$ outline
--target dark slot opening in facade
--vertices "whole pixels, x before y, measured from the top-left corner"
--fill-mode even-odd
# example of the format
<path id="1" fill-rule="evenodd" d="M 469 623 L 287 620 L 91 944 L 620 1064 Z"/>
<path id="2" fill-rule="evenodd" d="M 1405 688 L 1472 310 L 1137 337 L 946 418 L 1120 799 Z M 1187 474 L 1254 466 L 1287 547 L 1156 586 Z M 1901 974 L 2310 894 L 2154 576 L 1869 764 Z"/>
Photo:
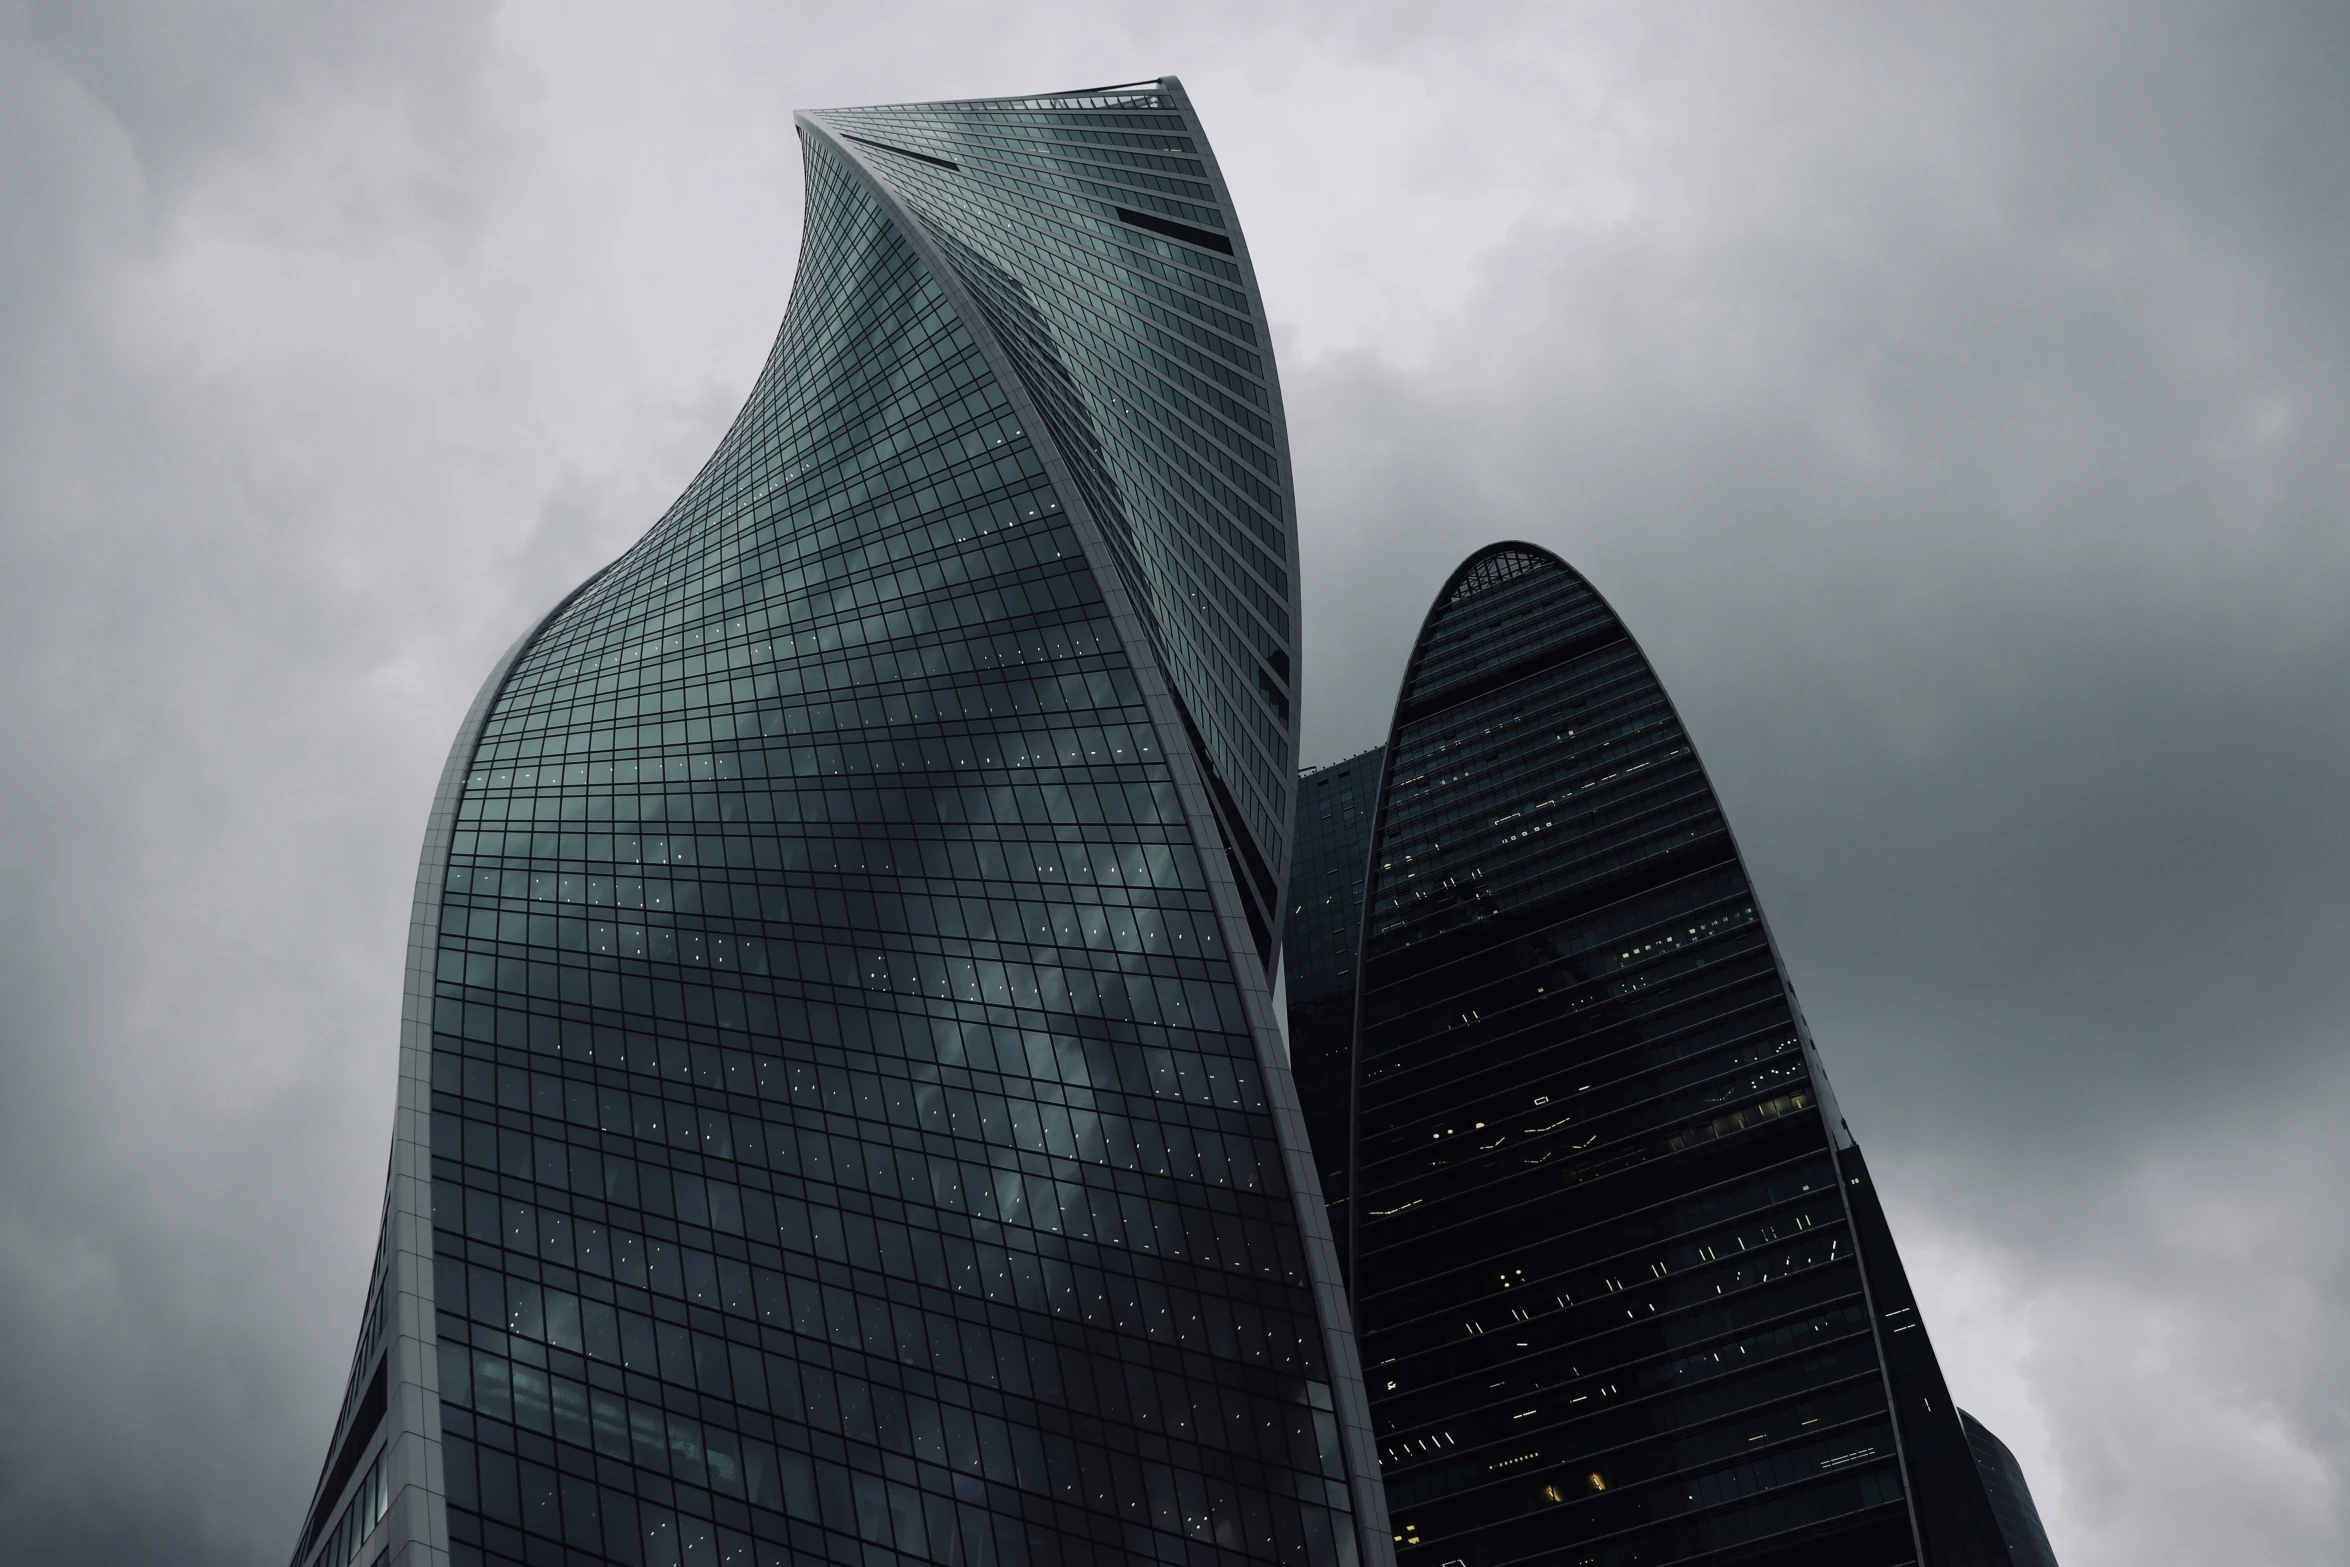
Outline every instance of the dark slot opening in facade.
<path id="1" fill-rule="evenodd" d="M 869 147 L 953 171 L 960 171 L 960 163 L 863 137 L 848 134 L 843 132 L 845 139 Z"/>
<path id="2" fill-rule="evenodd" d="M 300 1555 L 308 1554 L 341 1492 L 373 1438 L 388 1408 L 388 1356 L 378 1360 L 376 1371 L 355 1412 L 345 1436 L 335 1454 L 306 1529 Z"/>
<path id="3" fill-rule="evenodd" d="M 1226 255 L 1233 254 L 1232 242 L 1223 235 L 1166 218 L 1119 207 L 1115 211 L 1122 222 L 1160 234 L 1200 248 L 1210 249 Z"/>

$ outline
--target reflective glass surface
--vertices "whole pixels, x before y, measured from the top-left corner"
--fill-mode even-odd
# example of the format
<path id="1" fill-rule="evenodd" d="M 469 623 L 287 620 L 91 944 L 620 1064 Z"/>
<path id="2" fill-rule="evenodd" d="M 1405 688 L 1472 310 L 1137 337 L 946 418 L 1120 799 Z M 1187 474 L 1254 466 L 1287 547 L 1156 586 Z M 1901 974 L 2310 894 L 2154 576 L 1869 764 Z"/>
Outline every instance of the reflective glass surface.
<path id="1" fill-rule="evenodd" d="M 430 1355 L 451 1561 L 490 1563 L 1361 1562 L 1326 1335 L 1283 1152 L 1278 1050 L 1243 993 L 1263 983 L 1248 922 L 1212 896 L 1207 845 L 1147 696 L 1166 687 L 1154 647 L 1125 640 L 1058 491 L 986 348 L 854 157 L 811 131 L 801 269 L 776 347 L 736 426 L 669 514 L 531 635 L 476 717 L 428 917 L 431 1292 Z M 339 1499 L 368 1477 L 326 1485 L 298 1565 L 373 1543 Z"/>
<path id="2" fill-rule="evenodd" d="M 1823 1104 L 1817 1069 L 1722 813 L 1672 705 L 1621 622 L 1581 577 L 1546 552 L 1500 545 L 1471 558 L 1431 610 L 1406 678 L 1385 763 L 1366 902 L 1355 1131 L 1352 1283 L 1400 1561 L 1487 1567 L 1530 1559 L 1593 1564 L 1748 1562 L 1890 1564 L 1916 1560 L 1921 1534 L 1934 1567 L 1984 1563 L 1981 1491 L 1940 1495 L 1941 1534 L 1918 1497 L 1941 1479 L 1902 1458 L 1957 1425 L 1906 1291 L 1878 1287 L 1900 1271 L 1857 1151 Z M 1924 1366 L 1908 1384 L 1889 1365 L 1888 1342 Z"/>
<path id="3" fill-rule="evenodd" d="M 1083 95 L 823 111 L 810 118 L 837 131 L 874 175 L 931 234 L 996 331 L 1091 507 L 1211 766 L 1220 811 L 1269 963 L 1286 845 L 1296 715 L 1291 698 L 1295 601 L 1286 446 L 1266 327 L 1214 159 L 1178 89 L 1163 83 Z"/>

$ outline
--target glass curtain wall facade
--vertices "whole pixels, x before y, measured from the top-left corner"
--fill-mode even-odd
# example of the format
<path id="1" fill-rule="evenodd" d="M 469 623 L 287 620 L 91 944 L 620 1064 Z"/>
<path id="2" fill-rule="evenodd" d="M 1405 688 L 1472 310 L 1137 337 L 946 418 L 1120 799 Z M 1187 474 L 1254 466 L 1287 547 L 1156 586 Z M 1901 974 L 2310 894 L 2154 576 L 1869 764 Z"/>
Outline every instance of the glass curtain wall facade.
<path id="1" fill-rule="evenodd" d="M 964 103 L 833 111 L 814 117 L 852 147 L 954 270 L 1046 427 L 1122 581 L 1159 670 L 1176 691 L 1264 967 L 1274 964 L 1293 782 L 1295 567 L 1286 438 L 1265 321 L 1213 156 L 1171 81 L 1076 112 L 1028 105 Z"/>
<path id="2" fill-rule="evenodd" d="M 422 856 L 384 1234 L 346 1402 L 293 1563 L 623 1563 L 1381 1563 L 1392 1559 L 1343 1293 L 1268 993 L 1288 821 L 1294 564 L 1280 408 L 1245 246 L 1181 85 L 1171 80 L 1049 97 L 801 115 L 808 205 L 798 275 L 782 331 L 743 412 L 689 490 L 637 545 L 563 602 L 494 669 L 453 748 Z"/>
<path id="3" fill-rule="evenodd" d="M 1336 763 L 1300 772 L 1283 965 L 1290 1050 L 1304 1118 L 1315 1150 L 1318 1173 L 1334 1233 L 1345 1234 L 1355 1000 L 1363 882 L 1384 748 L 1375 748 Z"/>
<path id="4" fill-rule="evenodd" d="M 1350 1220 L 1354 1301 L 1400 1561 L 1487 1567 L 1535 1559 L 1580 1564 L 1742 1563 L 1970 1567 L 2008 1560 L 1859 1153 L 1834 1106 L 1722 812 L 1672 705 L 1627 629 L 1585 580 L 1545 551 L 1512 543 L 1473 555 L 1438 596 L 1412 656 L 1383 763 L 1363 924 Z"/>

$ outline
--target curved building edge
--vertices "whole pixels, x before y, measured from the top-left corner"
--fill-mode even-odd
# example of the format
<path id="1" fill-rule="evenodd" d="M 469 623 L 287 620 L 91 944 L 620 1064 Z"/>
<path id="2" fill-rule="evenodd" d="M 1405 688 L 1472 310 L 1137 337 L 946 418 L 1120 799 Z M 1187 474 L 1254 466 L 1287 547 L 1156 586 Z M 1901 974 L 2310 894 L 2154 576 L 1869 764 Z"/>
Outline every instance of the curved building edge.
<path id="1" fill-rule="evenodd" d="M 801 111 L 794 121 L 852 171 L 924 265 L 981 352 L 1044 466 L 1083 550 L 1144 696 L 1213 897 L 1278 1131 L 1283 1168 L 1292 1195 L 1332 1377 L 1332 1394 L 1348 1470 L 1358 1541 L 1364 1567 L 1382 1567 L 1392 1561 L 1392 1547 L 1368 1404 L 1337 1253 L 1276 1013 L 1270 979 L 1230 862 L 1207 847 L 1226 842 L 1188 714 L 1171 686 L 1126 581 L 1052 432 L 985 314 L 921 222 L 874 171 L 858 145 L 824 124 L 821 111 Z M 1287 884 L 1287 857 L 1284 853 L 1271 916 L 1276 955 Z M 1290 517 L 1291 611 L 1296 613 L 1295 527 Z M 1246 266 L 1245 241 L 1233 214 L 1234 256 Z M 1290 739 L 1294 756 L 1297 706 L 1293 702 Z"/>
<path id="2" fill-rule="evenodd" d="M 1291 764 L 1283 781 L 1290 820 L 1289 841 L 1260 847 L 1270 862 L 1267 868 L 1274 898 L 1267 914 L 1272 924 L 1271 956 L 1265 965 L 1268 986 L 1279 971 L 1281 935 L 1289 893 L 1290 844 L 1295 839 L 1294 812 L 1297 793 L 1294 765 L 1302 732 L 1302 702 L 1298 701 L 1303 669 L 1302 598 L 1294 468 L 1276 354 L 1270 352 L 1271 321 L 1265 317 L 1268 345 L 1262 377 L 1269 398 L 1276 457 L 1281 479 L 1281 508 L 1286 554 L 1283 563 L 1289 575 L 1288 608 L 1293 626 L 1300 629 L 1290 640 L 1288 682 L 1291 695 L 1285 739 Z M 1240 218 L 1211 141 L 1202 134 L 1199 154 L 1220 204 L 1230 220 L 1233 259 L 1243 273 L 1247 293 L 1264 315 L 1264 299 Z M 1160 86 L 1183 103 L 1185 115 L 1197 126 L 1198 117 L 1178 77 L 1161 77 Z"/>
<path id="3" fill-rule="evenodd" d="M 1033 95 L 993 96 L 910 105 L 880 105 L 872 108 L 1019 105 L 1153 88 L 1173 103 L 1198 134 L 1195 152 L 1227 224 L 1220 234 L 1268 337 L 1261 370 L 1280 482 L 1279 505 L 1287 586 L 1283 604 L 1294 629 L 1302 620 L 1293 460 L 1276 356 L 1270 352 L 1271 329 L 1248 242 L 1219 161 L 1179 76 L 1169 75 L 1127 83 Z M 855 172 L 936 277 L 978 342 L 985 357 L 1029 427 L 1057 485 L 1073 478 L 1058 443 L 978 302 L 932 240 L 924 223 L 904 206 L 863 149 L 874 144 L 825 123 L 826 115 L 846 111 L 817 109 L 795 113 L 796 126 L 821 130 L 826 147 Z M 1268 983 L 1278 970 L 1281 920 L 1290 878 L 1290 841 L 1260 842 L 1237 807 L 1228 816 L 1214 804 L 1214 792 L 1230 793 L 1211 762 L 1202 756 L 1190 715 L 1177 695 L 1173 708 L 1191 764 L 1211 790 L 1210 820 L 1220 827 L 1212 839 L 1249 856 L 1271 901 L 1261 910 L 1270 930 L 1251 931 Z M 1081 487 L 1061 494 L 1065 514 L 1082 519 L 1090 566 L 1117 579 L 1121 635 L 1132 631 L 1148 639 L 1148 618 L 1135 610 L 1127 582 Z M 1292 631 L 1286 684 L 1290 695 L 1282 732 L 1291 764 L 1279 780 L 1282 794 L 1275 807 L 1293 806 L 1296 796 L 1295 762 L 1302 730 L 1302 706 L 1295 699 L 1302 670 L 1302 639 Z M 1173 691 L 1159 667 L 1153 675 Z M 1244 912 L 1255 906 L 1243 893 Z"/>
<path id="4" fill-rule="evenodd" d="M 371 1304 L 345 1403 L 290 1566 L 305 1567 L 324 1556 L 324 1543 L 363 1509 L 376 1514 L 358 1527 L 357 1547 L 384 1530 L 381 1567 L 442 1567 L 449 1559 L 441 1435 L 433 1237 L 430 1102 L 434 968 L 454 828 L 465 782 L 484 726 L 513 669 L 538 636 L 610 568 L 593 573 L 536 620 L 494 663 L 458 728 L 434 792 L 418 864 L 404 974 L 395 1116 L 382 1234 L 366 1297 Z M 382 1312 L 379 1348 L 367 1344 L 378 1307 Z M 380 1377 L 381 1405 L 371 1391 Z"/>
<path id="5" fill-rule="evenodd" d="M 2012 1567 L 2057 1567 L 2056 1559 L 2022 1467 L 2006 1443 L 1969 1412 L 1961 1409 L 1958 1413 L 2008 1549 Z"/>
<path id="6" fill-rule="evenodd" d="M 1440 619 L 1465 577 L 1491 558 L 1514 553 L 1543 559 L 1577 577 L 1618 626 L 1656 685 L 1665 706 L 1686 736 L 1688 727 L 1637 636 L 1606 595 L 1556 552 L 1524 540 L 1505 539 L 1477 548 L 1446 576 L 1417 630 L 1381 751 L 1362 877 L 1364 891 L 1357 934 L 1354 1038 L 1360 1045 L 1363 962 L 1368 943 L 1371 872 L 1376 865 L 1389 802 L 1394 759 L 1423 654 Z M 1818 1086 L 1822 1117 L 1838 1150 L 1856 1146 L 1848 1124 L 1841 1113 L 1788 974 L 1787 966 L 1757 895 L 1756 918 L 1770 951 L 1779 984 L 1794 1017 L 1807 1071 Z M 1753 884 L 1726 810 L 1721 815 L 1731 854 L 1743 878 Z M 1717 803 L 1720 798 L 1692 737 L 1690 747 L 1694 767 Z M 1351 1273 L 1354 1245 L 1351 1220 L 1346 1252 Z M 1356 1150 L 1349 1146 L 1348 1169 L 1354 1168 Z"/>
<path id="7" fill-rule="evenodd" d="M 1477 567 L 1498 556 L 1515 553 L 1543 560 L 1577 579 L 1618 627 L 1686 740 L 1696 774 L 1715 803 L 1732 860 L 1752 895 L 1754 912 L 1800 1042 L 1856 1251 L 1872 1335 L 1894 1425 L 1896 1453 L 1909 1508 L 1912 1535 L 1921 1567 L 2010 1567 L 2010 1549 L 1992 1506 L 1959 1410 L 1948 1393 L 1862 1152 L 1841 1111 L 1731 822 L 1687 725 L 1634 630 L 1600 589 L 1554 550 L 1523 540 L 1505 539 L 1475 549 L 1447 576 L 1418 627 L 1381 751 L 1364 864 L 1355 961 L 1354 1019 L 1349 1054 L 1348 1173 L 1359 1167 L 1359 1064 L 1373 891 L 1391 792 L 1395 760 L 1424 655 L 1459 586 Z M 1359 1214 L 1350 1201 L 1344 1243 L 1348 1278 L 1357 1278 Z M 1918 1453 L 1922 1434 L 1931 1453 Z"/>

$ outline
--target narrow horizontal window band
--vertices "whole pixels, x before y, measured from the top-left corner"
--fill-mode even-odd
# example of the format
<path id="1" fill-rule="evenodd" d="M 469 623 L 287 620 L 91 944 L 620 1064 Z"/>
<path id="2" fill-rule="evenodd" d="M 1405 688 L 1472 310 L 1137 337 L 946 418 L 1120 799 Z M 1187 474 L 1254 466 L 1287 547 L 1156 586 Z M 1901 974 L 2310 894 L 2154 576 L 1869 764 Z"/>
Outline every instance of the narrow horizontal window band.
<path id="1" fill-rule="evenodd" d="M 1114 208 L 1120 221 L 1194 246 L 1213 250 L 1226 255 L 1235 253 L 1231 241 L 1223 235 L 1170 219 L 1135 211 L 1122 206 Z"/>
<path id="2" fill-rule="evenodd" d="M 873 148 L 960 173 L 961 167 L 959 163 L 923 153 L 843 132 L 845 139 Z"/>

